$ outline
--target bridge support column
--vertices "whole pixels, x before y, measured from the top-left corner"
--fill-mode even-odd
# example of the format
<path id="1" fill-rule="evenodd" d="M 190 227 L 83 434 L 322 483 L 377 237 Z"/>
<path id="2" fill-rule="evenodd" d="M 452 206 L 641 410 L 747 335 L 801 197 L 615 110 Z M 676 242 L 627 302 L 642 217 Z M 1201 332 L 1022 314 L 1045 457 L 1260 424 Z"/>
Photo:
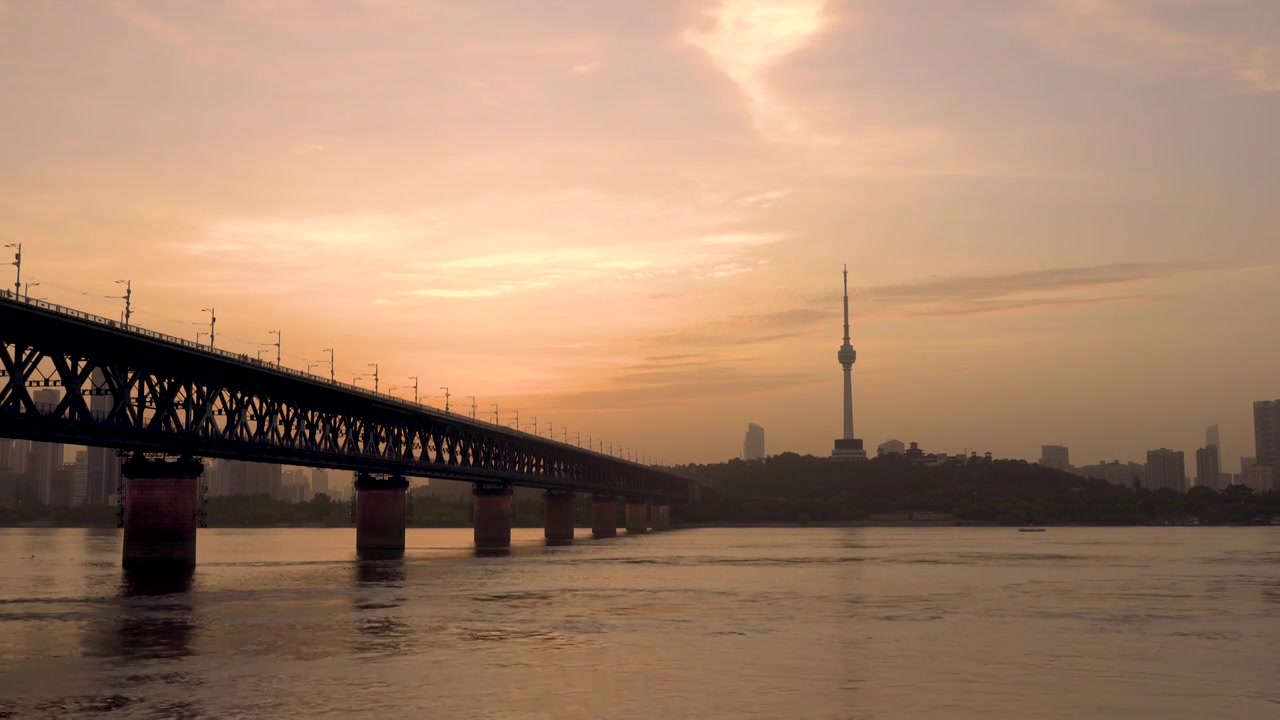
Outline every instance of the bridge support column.
<path id="1" fill-rule="evenodd" d="M 645 534 L 648 530 L 648 503 L 644 500 L 633 500 L 629 499 L 626 504 L 626 530 L 628 534 Z"/>
<path id="2" fill-rule="evenodd" d="M 192 567 L 196 560 L 196 531 L 200 509 L 199 481 L 203 471 L 202 463 L 189 457 L 174 461 L 150 460 L 138 455 L 123 464 L 122 473 L 126 481 L 124 504 L 124 531 L 122 565 L 130 569 L 157 567 Z"/>
<path id="3" fill-rule="evenodd" d="M 544 515 L 545 525 L 544 536 L 547 544 L 566 544 L 573 543 L 575 524 L 574 516 L 575 494 L 571 491 L 561 491 L 547 490 L 544 496 Z"/>
<path id="4" fill-rule="evenodd" d="M 659 503 L 652 506 L 652 528 L 655 532 L 671 530 L 670 513 L 670 503 Z"/>
<path id="5" fill-rule="evenodd" d="M 393 476 L 389 478 L 377 478 L 362 472 L 356 480 L 356 553 L 363 558 L 394 558 L 403 556 L 405 547 L 406 519 L 406 492 L 409 486 L 408 480 L 402 476 Z"/>
<path id="6" fill-rule="evenodd" d="M 506 484 L 490 484 L 476 483 L 473 487 L 474 519 L 474 541 L 476 547 L 482 549 L 505 548 L 510 547 L 511 537 L 513 487 Z"/>
<path id="7" fill-rule="evenodd" d="M 594 495 L 592 509 L 592 534 L 595 539 L 617 537 L 617 500 L 614 496 L 604 495 Z"/>

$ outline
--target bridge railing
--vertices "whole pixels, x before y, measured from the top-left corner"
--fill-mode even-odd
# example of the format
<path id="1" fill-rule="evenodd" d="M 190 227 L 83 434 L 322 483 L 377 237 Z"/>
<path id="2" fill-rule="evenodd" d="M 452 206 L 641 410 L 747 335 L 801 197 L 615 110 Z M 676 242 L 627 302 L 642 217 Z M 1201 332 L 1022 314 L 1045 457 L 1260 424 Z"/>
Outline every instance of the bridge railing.
<path id="1" fill-rule="evenodd" d="M 280 364 L 273 365 L 244 354 L 211 347 L 195 342 L 79 310 L 75 308 L 28 297 L 8 290 L 0 290 L 0 300 L 35 307 L 40 309 L 156 340 L 181 346 L 192 351 L 217 356 L 255 369 L 279 373 L 339 388 L 383 402 L 395 404 L 414 411 L 442 412 L 437 408 L 405 400 L 392 395 L 374 392 L 356 385 L 287 367 Z M 529 437 L 523 430 L 488 423 L 448 412 L 451 420 L 465 422 L 487 431 L 496 429 L 508 434 Z M 583 452 L 643 467 L 645 465 L 559 441 L 552 437 L 532 436 L 538 440 L 547 441 Z"/>

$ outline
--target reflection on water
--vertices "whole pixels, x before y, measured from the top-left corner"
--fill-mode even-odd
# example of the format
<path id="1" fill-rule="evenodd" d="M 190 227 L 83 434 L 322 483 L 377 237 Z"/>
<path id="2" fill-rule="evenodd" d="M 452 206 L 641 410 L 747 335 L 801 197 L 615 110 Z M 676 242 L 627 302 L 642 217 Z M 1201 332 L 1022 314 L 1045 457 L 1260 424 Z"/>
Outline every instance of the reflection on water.
<path id="1" fill-rule="evenodd" d="M 400 717 L 753 718 L 1274 718 L 1280 697 L 1274 674 L 1280 598 L 1280 529 L 1059 529 L 1032 537 L 1001 529 L 863 528 L 684 531 L 619 542 L 582 541 L 568 547 L 544 547 L 537 529 L 520 535 L 511 554 L 475 553 L 468 530 L 410 530 L 410 554 L 399 560 L 354 560 L 352 530 L 202 530 L 198 568 L 188 574 L 122 573 L 118 532 L 0 530 L 0 717 Z"/>

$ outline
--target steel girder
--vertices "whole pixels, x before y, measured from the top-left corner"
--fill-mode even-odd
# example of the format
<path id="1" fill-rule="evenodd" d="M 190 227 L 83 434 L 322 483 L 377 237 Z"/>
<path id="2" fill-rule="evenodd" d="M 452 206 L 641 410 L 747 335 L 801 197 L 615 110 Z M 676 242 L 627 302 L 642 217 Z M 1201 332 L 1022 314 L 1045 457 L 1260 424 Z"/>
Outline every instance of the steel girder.
<path id="1" fill-rule="evenodd" d="M 514 485 L 681 502 L 689 500 L 690 480 L 669 472 L 424 407 L 230 353 L 218 351 L 46 303 L 17 301 L 7 292 L 0 294 L 0 436 L 155 452 Z"/>

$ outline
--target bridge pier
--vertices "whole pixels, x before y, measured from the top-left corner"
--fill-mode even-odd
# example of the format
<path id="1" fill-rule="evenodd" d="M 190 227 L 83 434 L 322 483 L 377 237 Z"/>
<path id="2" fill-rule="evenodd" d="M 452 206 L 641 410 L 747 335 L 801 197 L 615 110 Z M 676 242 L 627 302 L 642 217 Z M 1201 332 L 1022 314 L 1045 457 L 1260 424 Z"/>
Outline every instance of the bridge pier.
<path id="1" fill-rule="evenodd" d="M 643 534 L 648 532 L 648 503 L 644 500 L 638 500 L 628 499 L 626 505 L 626 528 L 627 534 Z"/>
<path id="2" fill-rule="evenodd" d="M 544 519 L 545 523 L 544 536 L 547 544 L 571 544 L 574 538 L 575 522 L 575 494 L 571 491 L 547 490 L 544 496 Z"/>
<path id="3" fill-rule="evenodd" d="M 654 532 L 667 531 L 671 529 L 670 513 L 670 504 L 665 502 L 652 505 L 652 528 Z"/>
<path id="4" fill-rule="evenodd" d="M 592 534 L 595 539 L 617 537 L 617 501 L 614 496 L 606 495 L 594 495 L 592 507 Z"/>
<path id="5" fill-rule="evenodd" d="M 378 478 L 363 472 L 356 479 L 356 553 L 363 558 L 393 558 L 403 556 L 405 547 L 406 517 L 406 492 L 409 486 L 408 480 L 402 476 L 393 476 L 389 478 Z"/>
<path id="6" fill-rule="evenodd" d="M 513 486 L 506 484 L 491 484 L 477 483 L 473 485 L 474 529 L 474 542 L 476 547 L 482 549 L 509 548 L 511 541 L 512 509 Z"/>
<path id="7" fill-rule="evenodd" d="M 129 569 L 160 567 L 193 567 L 196 561 L 196 531 L 200 509 L 199 481 L 203 471 L 203 463 L 187 456 L 176 461 L 149 460 L 140 455 L 136 455 L 122 466 L 122 473 L 126 481 L 124 503 L 124 521 L 122 565 Z"/>

